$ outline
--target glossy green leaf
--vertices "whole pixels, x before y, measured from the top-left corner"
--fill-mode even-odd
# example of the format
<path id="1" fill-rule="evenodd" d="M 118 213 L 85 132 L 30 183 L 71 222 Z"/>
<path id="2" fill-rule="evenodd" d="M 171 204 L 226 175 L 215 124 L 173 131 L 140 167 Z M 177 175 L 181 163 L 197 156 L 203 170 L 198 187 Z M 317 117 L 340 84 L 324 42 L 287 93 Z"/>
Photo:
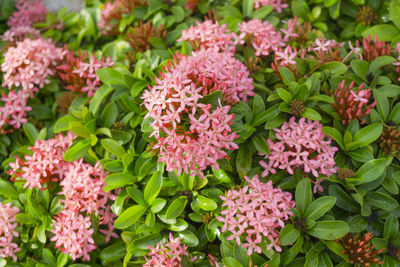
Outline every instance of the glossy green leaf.
<path id="1" fill-rule="evenodd" d="M 345 235 L 350 231 L 349 227 L 345 222 L 341 221 L 318 221 L 315 226 L 308 230 L 306 232 L 314 237 L 325 240 L 335 240 L 339 239 Z"/>
<path id="2" fill-rule="evenodd" d="M 172 202 L 168 208 L 165 215 L 166 219 L 174 219 L 179 216 L 181 215 L 185 208 L 188 201 L 187 197 L 185 196 L 181 196 L 172 201 Z"/>

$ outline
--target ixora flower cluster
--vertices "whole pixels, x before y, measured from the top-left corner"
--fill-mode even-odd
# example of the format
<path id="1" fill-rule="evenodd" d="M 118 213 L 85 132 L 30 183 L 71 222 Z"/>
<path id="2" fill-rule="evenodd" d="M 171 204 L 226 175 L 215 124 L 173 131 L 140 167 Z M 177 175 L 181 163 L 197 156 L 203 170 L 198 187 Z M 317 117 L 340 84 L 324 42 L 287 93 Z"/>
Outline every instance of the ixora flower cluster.
<path id="1" fill-rule="evenodd" d="M 174 62 L 167 67 L 166 73 L 161 73 L 161 78 L 155 80 L 157 84 L 143 94 L 144 105 L 150 112 L 146 115 L 154 120 L 150 124 L 155 131 L 150 135 L 157 139 L 158 143 L 152 148 L 159 150 L 159 161 L 165 162 L 168 172 L 176 169 L 180 174 L 183 169 L 186 173 L 191 172 L 203 176 L 203 172 L 209 165 L 218 168 L 217 160 L 228 157 L 224 150 L 237 149 L 237 145 L 232 141 L 238 136 L 229 127 L 233 122 L 234 114 L 228 114 L 230 106 L 221 103 L 234 103 L 253 95 L 252 80 L 245 66 L 229 54 L 216 52 L 212 50 L 202 50 L 190 56 L 177 56 Z M 218 104 L 215 108 L 210 104 L 201 103 L 203 98 L 216 91 L 221 91 L 224 98 L 218 100 Z"/>
<path id="2" fill-rule="evenodd" d="M 150 267 L 157 266 L 170 267 L 181 266 L 182 257 L 187 256 L 185 257 L 189 258 L 189 254 L 186 246 L 181 244 L 180 238 L 174 238 L 172 234 L 169 235 L 169 243 L 163 244 L 161 240 L 155 247 L 150 247 L 150 251 L 146 258 L 145 256 L 147 262 L 142 267 Z M 195 261 L 195 257 L 190 260 Z"/>
<path id="3" fill-rule="evenodd" d="M 297 123 L 294 116 L 289 121 L 284 123 L 280 129 L 275 129 L 275 135 L 279 142 L 268 141 L 271 153 L 264 157 L 269 162 L 260 161 L 261 166 L 265 168 L 261 176 L 265 177 L 270 173 L 276 173 L 276 169 L 285 170 L 290 174 L 294 174 L 294 169 L 298 168 L 302 169 L 305 173 L 310 173 L 318 178 L 321 174 L 328 177 L 336 173 L 338 169 L 335 165 L 334 155 L 338 148 L 330 146 L 331 142 L 331 138 L 322 133 L 322 124 L 310 120 L 306 122 L 305 118 L 301 118 Z M 322 190 L 319 184 L 321 180 L 317 180 L 315 190 Z"/>
<path id="4" fill-rule="evenodd" d="M 17 244 L 13 242 L 14 238 L 20 236 L 16 229 L 18 225 L 15 219 L 15 215 L 19 213 L 19 209 L 16 207 L 12 207 L 10 203 L 0 203 L 0 258 L 12 257 L 15 262 L 17 260 L 17 256 L 14 254 L 21 250 L 20 249 Z"/>
<path id="5" fill-rule="evenodd" d="M 105 60 L 104 57 L 100 60 L 96 59 L 94 55 L 89 56 L 88 52 L 82 52 L 78 51 L 78 55 L 74 57 L 74 53 L 66 48 L 66 53 L 64 63 L 57 66 L 57 73 L 60 78 L 65 84 L 65 88 L 74 92 L 83 93 L 87 94 L 88 97 L 92 97 L 101 85 L 101 82 L 99 78 L 95 72 L 101 68 L 112 67 L 114 64 L 108 56 Z"/>
<path id="6" fill-rule="evenodd" d="M 15 162 L 11 162 L 9 174 L 12 176 L 11 180 L 26 180 L 24 187 L 44 189 L 50 183 L 58 183 L 61 187 L 59 194 L 64 197 L 62 201 L 64 205 L 64 209 L 54 217 L 55 220 L 52 231 L 54 235 L 50 240 L 55 242 L 55 246 L 60 249 L 63 253 L 70 254 L 74 260 L 81 257 L 85 260 L 91 260 L 88 253 L 96 249 L 96 245 L 93 239 L 95 228 L 91 220 L 91 216 L 97 216 L 99 219 L 98 226 L 105 226 L 98 231 L 104 234 L 107 242 L 113 237 L 117 237 L 113 230 L 113 224 L 115 216 L 111 211 L 108 202 L 116 197 L 110 192 L 104 192 L 103 189 L 105 185 L 104 181 L 107 174 L 99 163 L 94 166 L 83 162 L 83 158 L 77 161 L 69 162 L 64 161 L 64 153 L 71 144 L 75 136 L 69 132 L 66 136 L 59 134 L 53 139 L 36 141 L 34 146 L 29 149 L 33 151 L 33 155 L 26 155 L 24 159 L 17 157 Z"/>
<path id="7" fill-rule="evenodd" d="M 279 244 L 279 230 L 284 227 L 284 221 L 288 220 L 292 214 L 291 209 L 294 208 L 295 204 L 290 193 L 284 192 L 279 188 L 274 188 L 271 181 L 264 183 L 260 182 L 257 175 L 251 179 L 245 176 L 248 185 L 237 190 L 232 189 L 227 192 L 225 196 L 220 196 L 223 201 L 222 207 L 227 207 L 220 212 L 221 216 L 216 219 L 223 223 L 222 232 L 228 232 L 231 234 L 225 239 L 230 240 L 235 240 L 238 245 L 246 249 L 249 256 L 254 252 L 261 253 L 262 251 L 260 247 L 264 237 L 268 239 L 269 245 L 265 248 L 270 251 L 273 247 L 277 251 L 281 251 Z"/>

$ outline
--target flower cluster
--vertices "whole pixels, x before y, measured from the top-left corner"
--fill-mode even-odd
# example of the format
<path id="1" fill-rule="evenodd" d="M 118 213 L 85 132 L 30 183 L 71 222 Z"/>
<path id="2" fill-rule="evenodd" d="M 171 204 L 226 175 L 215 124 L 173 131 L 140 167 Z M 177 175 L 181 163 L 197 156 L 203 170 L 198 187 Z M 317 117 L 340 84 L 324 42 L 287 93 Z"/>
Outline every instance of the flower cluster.
<path id="1" fill-rule="evenodd" d="M 19 232 L 16 232 L 17 224 L 15 219 L 15 215 L 19 213 L 19 209 L 16 207 L 12 207 L 10 203 L 4 204 L 0 202 L 0 258 L 5 258 L 12 257 L 15 262 L 18 257 L 14 254 L 21 250 L 16 243 L 13 243 L 13 238 L 19 236 Z"/>
<path id="2" fill-rule="evenodd" d="M 329 177 L 339 169 L 335 167 L 334 153 L 339 149 L 330 146 L 332 140 L 322 133 L 322 125 L 316 121 L 312 122 L 311 120 L 305 121 L 305 118 L 301 118 L 298 123 L 293 116 L 289 121 L 284 123 L 280 129 L 275 129 L 276 133 L 277 142 L 267 140 L 271 151 L 269 155 L 265 155 L 265 159 L 269 162 L 260 161 L 260 165 L 265 168 L 261 176 L 265 177 L 270 173 L 276 173 L 276 169 L 286 170 L 289 174 L 293 174 L 294 168 L 301 168 L 307 173 L 312 173 L 315 177 L 319 177 L 321 173 Z"/>
<path id="3" fill-rule="evenodd" d="M 318 63 L 322 64 L 333 61 L 340 61 L 341 59 L 341 54 L 339 50 L 339 48 L 343 46 L 344 45 L 343 43 L 339 43 L 334 40 L 327 40 L 323 38 L 318 38 L 314 40 L 316 41 L 312 44 L 307 48 L 308 52 L 311 52 L 315 55 L 311 57 L 320 62 Z"/>
<path id="4" fill-rule="evenodd" d="M 288 7 L 288 3 L 287 5 L 286 0 L 254 0 L 254 7 L 255 9 L 259 9 L 260 7 L 269 5 L 273 6 L 275 10 L 279 13 L 281 13 L 283 8 L 287 8 Z"/>
<path id="5" fill-rule="evenodd" d="M 119 28 L 119 23 L 124 15 L 130 14 L 132 10 L 136 7 L 140 6 L 147 5 L 146 0 L 116 0 L 113 2 L 107 2 L 104 6 L 101 15 L 101 21 L 99 21 L 98 26 L 100 30 L 103 35 L 115 35 L 120 33 Z"/>
<path id="6" fill-rule="evenodd" d="M 66 84 L 65 88 L 72 91 L 78 92 L 82 92 L 86 93 L 88 97 L 93 96 L 100 86 L 101 84 L 100 78 L 96 75 L 96 71 L 101 68 L 110 67 L 114 64 L 108 56 L 106 59 L 102 58 L 101 60 L 96 59 L 94 55 L 89 56 L 87 52 L 83 52 L 78 51 L 78 55 L 75 57 L 72 51 L 67 50 L 63 64 L 56 67 L 58 75 L 62 81 Z"/>
<path id="7" fill-rule="evenodd" d="M 175 66 L 169 65 L 167 73 L 161 73 L 161 79 L 156 79 L 156 85 L 144 93 L 143 97 L 145 106 L 149 111 L 148 115 L 154 120 L 150 124 L 155 131 L 150 135 L 155 137 L 158 142 L 154 148 L 159 150 L 160 160 L 166 162 L 168 172 L 177 169 L 179 174 L 183 169 L 187 172 L 191 171 L 202 176 L 202 171 L 211 166 L 218 168 L 217 160 L 227 157 L 225 150 L 237 149 L 237 145 L 232 141 L 238 136 L 231 132 L 229 125 L 233 123 L 234 116 L 228 113 L 230 106 L 222 106 L 220 101 L 215 110 L 211 110 L 211 104 L 200 103 L 203 97 L 215 91 L 222 91 L 224 102 L 235 103 L 241 99 L 246 100 L 247 95 L 253 95 L 252 87 L 248 72 L 244 65 L 235 59 L 229 54 L 216 52 L 211 50 L 202 50 L 190 56 L 176 58 Z"/>
<path id="8" fill-rule="evenodd" d="M 52 43 L 43 39 L 30 40 L 32 39 L 26 39 L 17 43 L 16 47 L 10 47 L 4 55 L 4 61 L 1 66 L 1 69 L 4 73 L 2 86 L 6 86 L 10 89 L 14 86 L 18 87 L 21 86 L 25 93 L 33 97 L 33 93 L 37 91 L 37 87 L 42 88 L 45 84 L 49 83 L 48 76 L 55 74 L 55 68 L 64 55 L 64 51 L 62 49 L 58 48 Z"/>
<path id="9" fill-rule="evenodd" d="M 372 43 L 371 38 L 371 36 L 368 36 L 368 38 L 363 38 L 362 43 L 362 54 L 360 55 L 360 59 L 363 59 L 367 61 L 372 61 L 378 57 L 385 55 L 391 55 L 391 51 L 390 44 L 383 41 L 379 41 L 378 39 L 378 35 L 376 35 Z M 360 49 L 360 45 L 358 40 L 356 40 L 356 47 Z"/>
<path id="10" fill-rule="evenodd" d="M 256 52 L 256 56 L 268 56 L 272 52 L 278 50 L 278 47 L 284 47 L 285 45 L 281 32 L 277 31 L 268 21 L 262 21 L 258 19 L 254 19 L 247 22 L 243 22 L 239 24 L 240 37 L 241 39 L 246 38 L 248 43 L 252 45 Z"/>
<path id="11" fill-rule="evenodd" d="M 5 134 L 14 130 L 12 129 L 20 129 L 21 125 L 27 122 L 26 116 L 28 111 L 31 111 L 31 107 L 27 106 L 28 96 L 21 91 L 17 92 L 13 90 L 6 95 L 3 93 L 0 99 L 3 103 L 3 106 L 0 106 L 0 133 Z"/>
<path id="12" fill-rule="evenodd" d="M 19 11 L 14 12 L 8 21 L 8 25 L 11 27 L 26 26 L 31 27 L 38 22 L 45 21 L 48 12 L 47 8 L 43 5 L 43 0 L 16 0 L 16 7 Z"/>
<path id="13" fill-rule="evenodd" d="M 230 231 L 230 235 L 225 239 L 230 240 L 235 240 L 238 245 L 246 249 L 249 256 L 254 252 L 261 253 L 262 251 L 260 247 L 264 237 L 269 240 L 269 244 L 266 249 L 269 250 L 273 248 L 277 251 L 281 251 L 279 244 L 279 230 L 284 227 L 284 223 L 292 214 L 290 210 L 294 208 L 295 204 L 290 193 L 284 192 L 279 188 L 274 188 L 271 180 L 266 183 L 261 183 L 257 175 L 252 178 L 244 177 L 249 184 L 246 186 L 237 190 L 233 189 L 229 190 L 226 195 L 220 197 L 224 202 L 221 207 L 227 207 L 220 212 L 221 216 L 216 217 L 218 221 L 223 222 L 222 232 Z"/>
<path id="14" fill-rule="evenodd" d="M 207 20 L 201 23 L 196 21 L 197 25 L 192 25 L 189 29 L 182 32 L 182 37 L 177 41 L 189 41 L 192 46 L 193 47 L 198 50 L 201 49 L 212 49 L 216 51 L 235 53 L 235 47 L 239 42 L 239 38 L 236 33 L 232 33 L 227 30 L 227 24 L 220 25 L 210 20 Z"/>
<path id="15" fill-rule="evenodd" d="M 2 41 L 7 41 L 11 43 L 15 44 L 22 41 L 26 38 L 32 39 L 36 39 L 40 37 L 40 32 L 37 30 L 28 26 L 16 26 L 18 27 L 13 27 L 6 31 L 1 37 Z"/>
<path id="16" fill-rule="evenodd" d="M 83 260 L 90 260 L 89 252 L 93 251 L 96 247 L 95 243 L 92 237 L 94 230 L 91 226 L 92 224 L 89 216 L 84 216 L 67 209 L 62 211 L 56 216 L 52 231 L 56 235 L 49 240 L 56 241 L 55 246 L 61 249 L 59 250 L 65 254 L 71 254 L 72 259 L 74 260 L 83 256 Z"/>
<path id="17" fill-rule="evenodd" d="M 72 143 L 75 135 L 69 133 L 65 136 L 61 134 L 55 136 L 55 138 L 47 140 L 36 140 L 35 145 L 29 148 L 33 153 L 31 155 L 26 155 L 24 159 L 16 157 L 16 161 L 9 164 L 11 168 L 8 172 L 12 176 L 12 180 L 21 179 L 26 181 L 24 187 L 44 189 L 44 184 L 50 181 L 58 181 L 63 178 L 67 163 L 64 160 L 64 153 Z"/>
<path id="18" fill-rule="evenodd" d="M 21 179 L 26 181 L 24 187 L 44 189 L 44 184 L 50 181 L 55 182 L 60 181 L 59 185 L 63 188 L 59 194 L 64 196 L 63 202 L 64 208 L 60 213 L 55 216 L 54 228 L 51 231 L 56 235 L 50 239 L 56 242 L 56 247 L 59 247 L 62 252 L 71 254 L 73 259 L 83 257 L 84 260 L 90 260 L 88 253 L 96 248 L 92 236 L 94 232 L 91 219 L 91 215 L 99 216 L 98 225 L 105 227 L 98 230 L 106 236 L 106 243 L 112 237 L 116 237 L 113 226 L 115 216 L 110 210 L 110 206 L 106 203 L 110 200 L 115 200 L 114 194 L 110 192 L 104 192 L 104 181 L 107 174 L 99 162 L 94 166 L 84 163 L 82 159 L 72 162 L 68 162 L 64 161 L 64 153 L 71 145 L 74 138 L 74 134 L 68 133 L 66 136 L 60 134 L 49 140 L 37 140 L 34 146 L 29 148 L 34 153 L 31 155 L 26 155 L 24 160 L 17 157 L 15 162 L 9 164 L 11 168 L 8 173 L 13 176 L 10 180 Z"/>
<path id="19" fill-rule="evenodd" d="M 60 183 L 62 190 L 59 194 L 64 196 L 64 209 L 55 218 L 54 229 L 52 230 L 55 235 L 51 240 L 56 242 L 56 247 L 60 247 L 62 252 L 71 254 L 73 259 L 83 257 L 84 260 L 90 260 L 88 253 L 96 248 L 92 237 L 93 231 L 90 219 L 90 215 L 96 215 L 100 217 L 99 225 L 105 225 L 107 228 L 98 230 L 106 236 L 106 243 L 113 237 L 117 237 L 113 231 L 114 229 L 113 224 L 115 216 L 110 210 L 110 206 L 107 204 L 108 200 L 114 200 L 115 196 L 110 192 L 104 192 L 103 189 L 105 185 L 104 181 L 107 174 L 99 163 L 94 166 L 84 163 L 82 159 L 68 164 L 64 172 L 64 177 Z M 78 223 L 74 221 L 74 217 L 78 218 Z"/>
<path id="20" fill-rule="evenodd" d="M 349 86 L 345 86 L 345 79 L 339 85 L 337 89 L 334 93 L 335 102 L 333 103 L 333 107 L 340 116 L 343 124 L 348 124 L 355 119 L 360 120 L 360 123 L 365 123 L 366 121 L 364 118 L 370 113 L 372 108 L 376 105 L 376 101 L 370 104 L 369 103 L 371 99 L 371 89 L 361 89 L 364 87 L 364 83 L 360 85 L 356 92 L 353 89 L 354 85 L 354 81 L 351 82 Z"/>
<path id="21" fill-rule="evenodd" d="M 142 267 L 152 267 L 156 266 L 163 267 L 182 267 L 181 261 L 181 257 L 184 256 L 189 257 L 189 254 L 185 245 L 182 246 L 179 238 L 174 238 L 172 234 L 170 234 L 168 243 L 163 245 L 162 240 L 157 244 L 155 248 L 150 247 L 151 251 L 148 254 L 146 258 L 145 256 L 147 262 Z M 192 261 L 195 259 L 191 259 Z"/>
<path id="22" fill-rule="evenodd" d="M 371 240 L 373 237 L 373 233 L 367 233 L 361 236 L 358 234 L 354 235 L 352 234 L 348 234 L 344 237 L 336 241 L 343 247 L 342 255 L 346 255 L 349 257 L 345 260 L 357 266 L 369 266 L 372 264 L 383 264 L 377 256 L 377 255 L 381 253 L 386 249 L 375 250 L 375 246 L 371 245 Z"/>

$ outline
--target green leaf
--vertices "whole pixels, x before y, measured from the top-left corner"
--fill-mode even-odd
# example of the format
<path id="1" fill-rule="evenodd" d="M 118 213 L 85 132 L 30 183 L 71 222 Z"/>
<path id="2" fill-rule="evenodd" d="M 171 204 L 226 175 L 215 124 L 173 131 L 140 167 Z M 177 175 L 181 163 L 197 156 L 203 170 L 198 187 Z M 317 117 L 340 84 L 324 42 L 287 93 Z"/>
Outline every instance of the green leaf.
<path id="1" fill-rule="evenodd" d="M 302 214 L 306 211 L 307 207 L 311 204 L 312 200 L 312 195 L 310 179 L 304 178 L 297 184 L 295 192 L 295 199 L 297 210 Z"/>
<path id="2" fill-rule="evenodd" d="M 390 2 L 389 9 L 388 7 L 390 17 L 392 21 L 396 26 L 398 28 L 400 28 L 400 0 L 393 0 Z"/>
<path id="3" fill-rule="evenodd" d="M 222 101 L 223 98 L 222 91 L 219 90 L 219 91 L 212 92 L 212 93 L 205 96 L 197 101 L 200 103 L 207 104 L 211 104 L 213 108 L 219 106 L 219 101 Z"/>
<path id="4" fill-rule="evenodd" d="M 103 69 L 99 69 L 96 73 L 100 79 L 104 84 L 113 84 L 126 86 L 126 84 L 125 79 L 123 74 L 117 70 L 109 68 L 101 68 Z"/>
<path id="5" fill-rule="evenodd" d="M 323 216 L 326 213 L 334 206 L 336 202 L 336 198 L 331 196 L 324 196 L 317 199 L 310 204 L 306 210 L 305 214 L 304 215 L 306 218 L 316 220 Z"/>
<path id="6" fill-rule="evenodd" d="M 24 123 L 23 126 L 24 131 L 30 142 L 33 145 L 37 139 L 38 135 L 38 133 L 35 127 L 35 126 L 28 122 L 26 123 Z"/>
<path id="7" fill-rule="evenodd" d="M 318 121 L 322 119 L 321 115 L 316 111 L 313 109 L 306 107 L 305 106 L 305 111 L 300 115 L 302 116 L 309 119 L 313 120 Z"/>
<path id="8" fill-rule="evenodd" d="M 251 156 L 248 155 L 250 155 L 249 146 L 247 145 L 241 145 L 239 149 L 238 154 L 236 160 L 236 166 L 239 176 L 239 177 L 243 177 L 247 175 L 251 168 L 252 160 Z"/>
<path id="9" fill-rule="evenodd" d="M 262 20 L 271 13 L 274 9 L 272 5 L 266 5 L 268 6 L 264 6 L 256 10 L 253 14 L 252 18 L 254 19 L 258 19 Z"/>
<path id="10" fill-rule="evenodd" d="M 369 68 L 369 72 L 375 75 L 377 70 L 382 67 L 386 65 L 390 65 L 395 62 L 396 62 L 396 59 L 390 56 L 380 56 L 372 61 Z M 374 25 L 372 28 L 375 27 Z M 391 27 L 393 27 L 392 25 Z"/>
<path id="11" fill-rule="evenodd" d="M 113 262 L 121 259 L 125 256 L 126 252 L 126 247 L 124 243 L 123 242 L 119 242 L 114 244 L 113 244 L 103 249 L 100 253 L 100 259 L 105 262 Z"/>
<path id="12" fill-rule="evenodd" d="M 18 199 L 19 197 L 19 196 L 18 192 L 10 182 L 4 180 L 0 180 L 0 195 L 1 195 L 6 198 L 13 199 Z"/>
<path id="13" fill-rule="evenodd" d="M 116 141 L 112 139 L 103 139 L 101 140 L 101 144 L 104 148 L 104 149 L 116 156 L 120 158 L 122 158 L 125 154 L 126 152 L 124 148 Z"/>
<path id="14" fill-rule="evenodd" d="M 282 245 L 285 246 L 292 244 L 297 240 L 301 233 L 300 234 L 300 230 L 295 228 L 293 224 L 287 224 L 280 232 L 280 240 Z"/>
<path id="15" fill-rule="evenodd" d="M 92 96 L 91 102 L 89 106 L 89 111 L 93 112 L 91 113 L 95 115 L 96 115 L 98 111 L 103 100 L 107 98 L 107 96 L 113 92 L 113 88 L 107 85 L 103 85 L 98 89 L 93 97 Z"/>
<path id="16" fill-rule="evenodd" d="M 171 11 L 173 15 L 175 18 L 175 20 L 177 23 L 182 21 L 183 20 L 185 16 L 185 12 L 184 8 L 180 6 L 174 5 L 173 7 L 172 5 Z"/>
<path id="17" fill-rule="evenodd" d="M 398 207 L 398 204 L 396 200 L 389 196 L 383 193 L 379 192 L 371 191 L 373 192 L 367 192 L 365 197 L 364 200 L 370 205 L 377 208 L 388 211 L 392 211 Z"/>
<path id="18" fill-rule="evenodd" d="M 274 118 L 279 115 L 280 111 L 279 108 L 279 104 L 276 104 L 268 109 L 256 115 L 252 123 L 253 126 L 258 126 L 265 122 Z"/>
<path id="19" fill-rule="evenodd" d="M 84 138 L 88 138 L 90 137 L 90 133 L 81 122 L 73 121 L 71 123 L 70 121 L 69 127 L 72 132 L 78 136 Z"/>
<path id="20" fill-rule="evenodd" d="M 158 171 L 156 171 L 152 176 L 146 186 L 144 190 L 144 199 L 151 205 L 158 195 L 162 187 L 162 172 Z"/>
<path id="21" fill-rule="evenodd" d="M 256 135 L 252 138 L 252 142 L 257 151 L 265 155 L 268 155 L 270 152 L 268 143 L 263 136 L 259 134 L 260 135 Z"/>
<path id="22" fill-rule="evenodd" d="M 351 64 L 352 69 L 355 73 L 358 76 L 365 81 L 367 80 L 367 77 L 369 66 L 368 62 L 358 59 L 354 59 L 356 60 L 352 60 L 350 64 Z"/>
<path id="23" fill-rule="evenodd" d="M 384 158 L 379 158 L 381 159 L 376 159 L 369 161 L 365 163 L 357 170 L 356 174 L 358 178 L 362 178 L 362 180 L 353 182 L 353 184 L 358 185 L 368 183 L 375 180 L 379 178 L 380 175 L 382 175 L 386 167 L 386 159 Z"/>
<path id="24" fill-rule="evenodd" d="M 243 16 L 246 17 L 251 17 L 253 13 L 254 5 L 254 0 L 243 0 L 242 4 Z"/>
<path id="25" fill-rule="evenodd" d="M 375 141 L 381 135 L 383 130 L 383 126 L 381 124 L 377 123 L 376 124 L 372 124 L 365 127 L 355 134 L 353 141 L 357 143 L 357 146 L 352 149 L 353 150 L 360 147 L 363 147 Z"/>
<path id="26" fill-rule="evenodd" d="M 216 202 L 213 200 L 209 198 L 207 198 L 201 195 L 198 195 L 194 200 L 194 205 L 195 205 L 201 209 L 207 211 L 212 211 L 216 209 L 218 207 Z"/>
<path id="27" fill-rule="evenodd" d="M 145 212 L 146 208 L 140 205 L 134 205 L 122 212 L 120 216 L 116 219 L 114 226 L 118 229 L 124 229 L 134 224 L 139 219 L 140 219 Z"/>
<path id="28" fill-rule="evenodd" d="M 327 70 L 329 70 L 331 75 L 339 75 L 345 73 L 347 70 L 347 66 L 344 64 L 340 62 L 330 62 L 326 63 L 320 67 L 319 68 L 320 71 Z"/>
<path id="29" fill-rule="evenodd" d="M 368 28 L 362 32 L 362 36 L 366 38 L 370 35 L 373 39 L 376 35 L 378 36 L 378 40 L 383 41 L 390 41 L 400 33 L 398 29 L 392 25 L 388 24 L 379 24 Z"/>
<path id="30" fill-rule="evenodd" d="M 239 261 L 232 257 L 224 257 L 222 260 L 223 264 L 227 267 L 243 267 L 243 266 Z"/>
<path id="31" fill-rule="evenodd" d="M 343 148 L 343 141 L 341 133 L 336 129 L 332 127 L 326 126 L 325 125 L 322 129 L 322 132 L 327 135 L 334 139 L 337 144 L 342 148 Z"/>
<path id="32" fill-rule="evenodd" d="M 133 176 L 127 174 L 119 173 L 113 173 L 115 174 L 111 174 L 106 177 L 105 182 L 107 185 L 104 189 L 104 191 L 107 191 L 112 190 L 116 188 L 120 188 L 125 186 L 128 185 L 134 184 L 135 180 Z"/>
<path id="33" fill-rule="evenodd" d="M 76 118 L 70 115 L 65 115 L 67 116 L 62 117 L 59 119 L 57 121 L 54 126 L 54 130 L 53 128 L 54 133 L 57 133 L 70 130 L 70 123 L 72 122 L 76 122 L 80 121 Z"/>
<path id="34" fill-rule="evenodd" d="M 149 206 L 149 203 L 146 202 L 143 196 L 143 194 L 140 190 L 133 186 L 130 186 L 126 188 L 126 190 L 129 196 L 138 204 L 146 208 L 146 210 Z"/>
<path id="35" fill-rule="evenodd" d="M 118 116 L 118 109 L 117 105 L 113 102 L 110 102 L 105 108 L 102 113 L 100 119 L 100 124 L 102 127 L 111 128 Z"/>
<path id="36" fill-rule="evenodd" d="M 345 222 L 341 221 L 318 221 L 315 226 L 308 230 L 306 232 L 314 237 L 325 240 L 334 240 L 339 239 L 345 235 L 350 231 L 349 227 Z"/>
<path id="37" fill-rule="evenodd" d="M 170 219 L 174 219 L 180 215 L 184 210 L 188 201 L 187 197 L 185 196 L 181 196 L 177 198 L 171 203 L 166 212 L 165 218 L 169 220 Z"/>
<path id="38" fill-rule="evenodd" d="M 64 156 L 64 160 L 69 162 L 80 159 L 81 158 L 85 155 L 90 148 L 91 146 L 91 140 L 85 139 L 87 140 L 82 140 L 74 144 L 70 147 L 68 149 L 65 153 Z"/>
<path id="39" fill-rule="evenodd" d="M 388 218 L 387 216 L 386 218 L 384 226 L 384 231 L 383 235 L 385 239 L 390 240 L 393 238 L 395 238 L 399 231 L 399 222 L 397 218 L 394 214 L 389 214 Z"/>
<path id="40" fill-rule="evenodd" d="M 390 105 L 388 99 L 384 94 L 384 93 L 378 90 L 374 90 L 373 92 L 374 98 L 376 101 L 376 106 L 379 112 L 380 116 L 383 121 L 386 121 L 389 115 L 390 109 Z"/>
<path id="41" fill-rule="evenodd" d="M 276 90 L 280 98 L 284 101 L 289 104 L 292 99 L 292 95 L 287 91 L 285 89 L 279 88 Z"/>
<path id="42" fill-rule="evenodd" d="M 288 85 L 295 80 L 294 74 L 287 68 L 282 66 L 279 66 L 278 69 L 283 81 L 286 85 Z"/>

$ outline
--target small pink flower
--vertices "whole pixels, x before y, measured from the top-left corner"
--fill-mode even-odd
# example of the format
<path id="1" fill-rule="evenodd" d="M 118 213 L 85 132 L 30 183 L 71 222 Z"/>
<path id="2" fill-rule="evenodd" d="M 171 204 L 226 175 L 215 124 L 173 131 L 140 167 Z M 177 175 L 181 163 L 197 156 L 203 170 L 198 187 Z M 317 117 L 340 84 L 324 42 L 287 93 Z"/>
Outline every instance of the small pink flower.
<path id="1" fill-rule="evenodd" d="M 281 3 L 285 1 L 279 0 L 254 0 L 254 7 L 255 9 L 259 9 L 260 7 L 269 5 L 273 6 L 275 10 L 279 13 L 281 13 L 283 8 L 287 8 L 289 5 L 286 3 Z"/>
<path id="2" fill-rule="evenodd" d="M 14 237 L 18 237 L 19 233 L 16 231 L 17 223 L 15 219 L 15 215 L 19 213 L 19 209 L 16 207 L 12 207 L 10 202 L 4 204 L 0 202 L 0 258 L 5 258 L 12 257 L 13 261 L 17 261 L 17 256 L 14 254 L 21 250 L 16 243 L 13 242 Z"/>
<path id="3" fill-rule="evenodd" d="M 16 7 L 19 11 L 14 12 L 8 21 L 8 25 L 11 27 L 26 26 L 30 27 L 34 24 L 38 22 L 45 21 L 48 11 L 44 4 L 42 0 L 16 0 Z"/>
<path id="4" fill-rule="evenodd" d="M 330 146 L 331 139 L 322 133 L 322 124 L 310 120 L 306 123 L 305 118 L 301 118 L 297 124 L 293 116 L 289 121 L 284 123 L 280 129 L 275 129 L 276 133 L 277 142 L 268 141 L 271 153 L 264 156 L 267 161 L 260 161 L 260 165 L 266 169 L 263 173 L 263 177 L 267 176 L 274 169 L 278 168 L 282 170 L 286 170 L 289 174 L 293 174 L 295 168 L 301 168 L 307 173 L 312 173 L 316 178 L 322 174 L 328 177 L 335 173 L 338 169 L 335 165 L 334 154 L 339 149 Z"/>
<path id="5" fill-rule="evenodd" d="M 181 260 L 181 256 L 185 256 L 189 257 L 189 253 L 185 245 L 182 246 L 178 237 L 174 239 L 172 234 L 170 234 L 168 244 L 163 244 L 161 240 L 155 247 L 149 247 L 150 251 L 146 257 L 146 263 L 142 265 L 145 267 L 182 267 Z M 192 258 L 191 261 L 193 261 L 197 258 Z"/>
<path id="6" fill-rule="evenodd" d="M 221 215 L 217 217 L 217 220 L 224 223 L 221 232 L 229 231 L 230 235 L 225 239 L 230 240 L 236 240 L 237 244 L 247 250 L 247 254 L 250 255 L 255 252 L 260 254 L 262 251 L 260 246 L 264 237 L 268 240 L 270 244 L 267 248 L 269 251 L 273 246 L 275 250 L 280 251 L 280 247 L 277 244 L 279 236 L 279 231 L 284 225 L 283 221 L 286 221 L 292 214 L 290 210 L 294 208 L 295 204 L 290 193 L 284 192 L 279 188 L 274 188 L 271 180 L 266 183 L 261 183 L 257 175 L 252 178 L 244 177 L 249 185 L 237 190 L 230 189 L 226 194 L 226 197 L 220 196 L 223 201 Z"/>

